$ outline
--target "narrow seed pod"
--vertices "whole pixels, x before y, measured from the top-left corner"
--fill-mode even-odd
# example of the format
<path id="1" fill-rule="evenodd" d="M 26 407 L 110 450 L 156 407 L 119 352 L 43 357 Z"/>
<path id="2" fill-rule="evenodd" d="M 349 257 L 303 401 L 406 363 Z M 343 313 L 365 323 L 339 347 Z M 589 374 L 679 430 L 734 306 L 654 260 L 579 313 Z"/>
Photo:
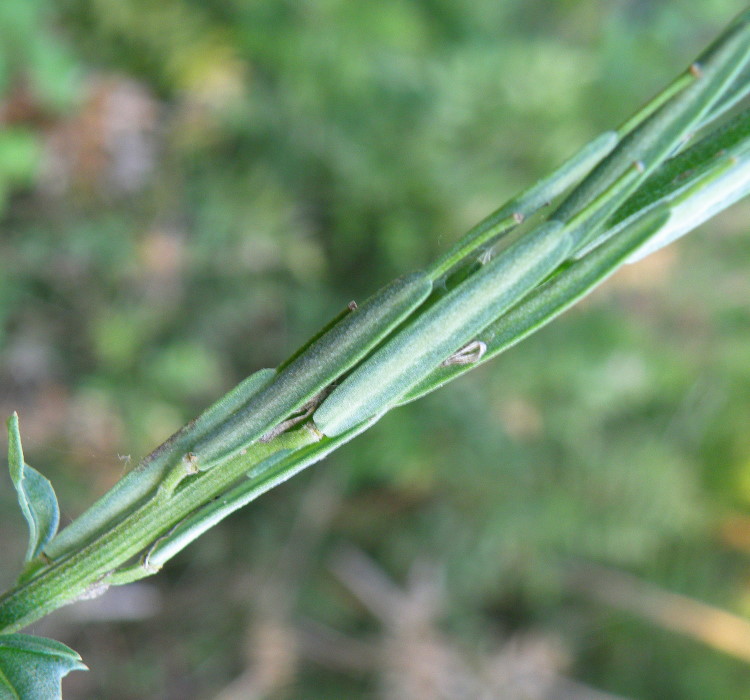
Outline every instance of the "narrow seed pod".
<path id="1" fill-rule="evenodd" d="M 197 457 L 199 469 L 207 469 L 218 461 L 228 458 L 261 437 L 283 420 L 302 408 L 330 384 L 358 362 L 397 325 L 406 318 L 425 300 L 432 290 L 432 283 L 424 272 L 416 272 L 397 279 L 367 299 L 284 367 L 274 379 L 219 428 L 192 448 Z"/>
<path id="2" fill-rule="evenodd" d="M 599 247 L 561 271 L 534 289 L 518 304 L 478 333 L 485 345 L 485 351 L 476 363 L 486 362 L 519 342 L 557 317 L 605 281 L 624 262 L 669 223 L 671 211 L 665 206 L 659 207 L 631 221 L 616 235 L 609 239 Z M 399 405 L 411 402 L 441 387 L 476 366 L 444 363 L 399 399 Z"/>
<path id="3" fill-rule="evenodd" d="M 586 145 L 548 176 L 542 179 L 506 203 L 475 226 L 465 235 L 430 268 L 429 273 L 434 280 L 445 274 L 458 263 L 481 248 L 490 244 L 550 203 L 578 182 L 617 145 L 619 138 L 616 132 L 609 131 L 601 134 Z"/>
<path id="4" fill-rule="evenodd" d="M 126 515 L 159 485 L 167 471 L 185 455 L 199 439 L 214 430 L 273 378 L 275 374 L 274 369 L 262 369 L 252 374 L 202 413 L 199 417 L 187 424 L 146 457 L 110 490 L 57 535 L 45 548 L 44 552 L 52 560 L 70 551 L 74 551 L 97 534 L 100 528 L 118 518 Z"/>
<path id="5" fill-rule="evenodd" d="M 313 336 L 304 344 L 294 351 L 294 353 L 276 367 L 279 373 L 300 356 L 327 332 L 337 325 L 347 316 L 357 309 L 357 302 L 351 301 L 346 307 L 338 313 Z"/>
<path id="6" fill-rule="evenodd" d="M 607 223 L 607 230 L 576 252 L 575 257 L 581 258 L 612 236 L 617 236 L 622 228 L 629 225 L 632 218 L 667 202 L 674 209 L 669 225 L 645 247 L 628 260 L 633 262 L 674 240 L 699 225 L 702 221 L 746 194 L 748 185 L 747 162 L 750 145 L 746 143 L 745 135 L 750 131 L 750 110 L 746 110 L 727 122 L 690 148 L 662 164 L 649 180 L 648 185 L 630 197 Z"/>
<path id="7" fill-rule="evenodd" d="M 644 168 L 642 163 L 636 161 L 617 179 L 591 202 L 568 221 L 566 223 L 566 229 L 571 239 L 573 249 L 577 255 L 581 248 L 580 241 L 593 241 L 606 223 L 632 192 L 635 186 L 642 181 Z"/>
<path id="8" fill-rule="evenodd" d="M 476 333 L 486 326 L 560 264 L 570 252 L 569 237 L 560 234 L 563 226 L 559 221 L 551 221 L 541 225 L 517 241 L 421 314 L 356 369 L 323 402 L 313 415 L 315 424 L 326 436 L 337 436 L 392 405 L 403 395 L 454 353 L 476 337 Z"/>
<path id="9" fill-rule="evenodd" d="M 624 136 L 615 149 L 582 181 L 553 214 L 552 218 L 568 221 L 586 207 L 614 182 L 636 161 L 643 165 L 643 176 L 632 183 L 632 191 L 666 158 L 687 139 L 731 85 L 733 81 L 747 63 L 750 56 L 750 12 L 746 11 L 735 21 L 734 25 L 701 55 L 685 74 L 685 82 L 689 84 Z M 573 242 L 577 250 L 590 241 L 590 237 L 585 236 Z"/>

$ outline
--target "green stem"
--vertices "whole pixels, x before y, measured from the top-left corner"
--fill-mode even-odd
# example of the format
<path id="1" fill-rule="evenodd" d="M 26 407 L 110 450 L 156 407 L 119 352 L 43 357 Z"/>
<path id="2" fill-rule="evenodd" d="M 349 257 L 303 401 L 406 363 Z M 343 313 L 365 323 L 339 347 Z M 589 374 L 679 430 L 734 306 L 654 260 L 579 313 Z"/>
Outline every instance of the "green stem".
<path id="1" fill-rule="evenodd" d="M 208 471 L 188 476 L 183 464 L 178 465 L 151 499 L 111 529 L 77 552 L 53 564 L 30 580 L 7 592 L 0 600 L 0 631 L 6 633 L 18 630 L 62 606 L 75 600 L 100 593 L 107 587 L 106 576 L 138 554 L 198 508 L 224 492 L 253 466 L 281 449 L 298 449 L 320 440 L 319 434 L 305 426 L 300 429 L 281 435 L 269 443 L 256 443 L 245 452 Z"/>
<path id="2" fill-rule="evenodd" d="M 649 242 L 670 240 L 750 191 L 750 128 L 747 113 L 711 133 L 705 140 L 657 168 L 688 141 L 694 130 L 714 120 L 749 90 L 744 77 L 750 54 L 750 11 L 746 11 L 687 72 L 616 132 L 607 132 L 550 175 L 483 221 L 426 272 L 403 277 L 340 316 L 277 371 L 266 370 L 248 380 L 180 432 L 76 522 L 48 544 L 44 555 L 33 560 L 34 569 L 0 600 L 0 631 L 13 632 L 67 603 L 151 573 L 221 518 L 318 460 L 370 426 L 387 409 L 428 392 L 482 360 L 499 353 L 561 312 Z M 524 220 L 571 189 L 547 222 L 515 230 L 509 245 L 475 265 L 477 256 Z M 314 420 L 271 439 L 274 432 L 308 403 Z M 483 349 L 474 359 L 464 353 L 468 344 Z M 147 552 L 143 562 L 133 565 L 135 556 Z"/>
<path id="3" fill-rule="evenodd" d="M 187 517 L 165 535 L 157 540 L 138 563 L 125 568 L 121 568 L 106 580 L 112 585 L 121 585 L 154 574 L 169 560 L 202 534 L 229 515 L 323 458 L 370 427 L 380 418 L 380 414 L 360 424 L 348 432 L 334 438 L 324 437 L 319 441 L 303 447 L 295 451 L 281 450 L 250 469 L 247 478 L 218 498 L 208 503 Z"/>

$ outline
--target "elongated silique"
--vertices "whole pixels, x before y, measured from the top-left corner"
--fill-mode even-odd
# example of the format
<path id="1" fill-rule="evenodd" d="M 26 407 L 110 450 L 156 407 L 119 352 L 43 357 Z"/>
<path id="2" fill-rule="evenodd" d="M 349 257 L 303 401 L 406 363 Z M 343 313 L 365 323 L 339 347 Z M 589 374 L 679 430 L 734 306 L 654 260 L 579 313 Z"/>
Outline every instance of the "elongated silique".
<path id="1" fill-rule="evenodd" d="M 424 273 L 414 273 L 395 280 L 353 310 L 279 372 L 272 369 L 260 370 L 246 379 L 202 414 L 171 437 L 47 545 L 44 552 L 48 558 L 55 559 L 93 538 L 104 524 L 127 514 L 155 489 L 171 467 L 190 453 L 197 469 L 205 469 L 231 456 L 257 439 L 313 397 L 370 350 L 380 339 L 428 296 L 433 286 Z"/>
<path id="2" fill-rule="evenodd" d="M 356 369 L 323 403 L 312 418 L 320 431 L 329 436 L 337 435 L 387 408 L 437 367 L 440 363 L 470 340 L 518 297 L 536 284 L 567 257 L 570 251 L 569 239 L 555 235 L 563 228 L 560 222 L 552 221 L 544 224 L 519 240 L 476 272 L 419 316 Z"/>
<path id="3" fill-rule="evenodd" d="M 282 369 L 273 381 L 256 394 L 215 433 L 196 443 L 193 449 L 198 461 L 199 468 L 204 468 L 220 460 L 229 457 L 261 437 L 278 423 L 303 406 L 359 361 L 400 322 L 424 301 L 432 291 L 432 283 L 424 272 L 416 272 L 397 279 L 366 300 Z"/>
<path id="4" fill-rule="evenodd" d="M 618 236 L 614 237 L 582 259 L 577 261 L 536 288 L 526 297 L 498 319 L 478 333 L 485 344 L 485 352 L 479 361 L 486 362 L 520 341 L 559 315 L 592 290 L 613 273 L 617 266 L 647 241 L 666 224 L 670 217 L 669 209 L 663 207 L 628 225 Z M 403 396 L 399 403 L 411 402 L 435 390 L 464 373 L 471 370 L 472 366 L 454 364 L 437 368 Z"/>
<path id="5" fill-rule="evenodd" d="M 426 393 L 522 339 L 567 308 L 652 240 L 655 245 L 678 235 L 750 191 L 750 158 L 744 126 L 733 132 L 729 141 L 721 141 L 712 121 L 748 91 L 746 69 L 750 47 L 750 14 L 747 10 L 693 66 L 619 129 L 600 136 L 548 176 L 482 221 L 425 273 L 412 273 L 386 286 L 357 308 L 342 314 L 277 369 L 260 370 L 164 443 L 75 522 L 50 541 L 15 588 L 0 599 L 0 625 L 13 630 L 103 583 L 121 584 L 152 572 L 132 562 L 147 552 L 156 567 L 233 510 L 317 460 L 376 421 L 387 410 Z M 683 150 L 694 129 L 708 124 L 721 152 Z M 548 200 L 565 197 L 546 222 L 539 223 Z M 502 252 L 488 249 L 508 233 Z M 661 172 L 653 171 L 678 152 Z M 457 354 L 462 364 L 445 363 Z"/>
<path id="6" fill-rule="evenodd" d="M 687 72 L 692 78 L 692 83 L 668 101 L 624 137 L 613 151 L 577 186 L 551 216 L 566 222 L 587 206 L 613 183 L 636 161 L 641 165 L 644 177 L 633 182 L 631 192 L 666 158 L 679 148 L 701 122 L 747 63 L 750 52 L 750 10 L 739 16 L 727 32 L 702 53 Z M 589 242 L 596 233 L 588 230 L 579 232 L 574 244 L 577 249 Z M 601 213 L 606 219 L 614 210 Z"/>

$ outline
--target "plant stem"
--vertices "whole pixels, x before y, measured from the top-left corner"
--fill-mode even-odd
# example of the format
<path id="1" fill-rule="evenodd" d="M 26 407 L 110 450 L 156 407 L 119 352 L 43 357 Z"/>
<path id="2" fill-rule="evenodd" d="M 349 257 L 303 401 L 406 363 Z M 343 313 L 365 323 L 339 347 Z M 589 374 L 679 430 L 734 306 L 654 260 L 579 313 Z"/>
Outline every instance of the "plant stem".
<path id="1" fill-rule="evenodd" d="M 606 132 L 550 175 L 485 219 L 428 270 L 398 279 L 357 307 L 349 309 L 276 370 L 260 371 L 182 430 L 81 517 L 48 544 L 45 560 L 36 556 L 19 584 L 0 598 L 0 631 L 13 632 L 69 602 L 151 573 L 219 519 L 318 460 L 370 426 L 388 409 L 416 398 L 512 345 L 568 307 L 647 243 L 670 241 L 750 191 L 750 124 L 747 111 L 674 158 L 696 131 L 749 91 L 742 74 L 750 59 L 750 9 L 742 15 L 680 78 L 616 132 Z M 546 221 L 520 228 L 519 224 L 568 191 L 567 196 Z M 473 361 L 445 363 L 474 343 L 484 348 Z M 497 251 L 490 248 L 512 230 L 507 246 Z M 132 563 L 144 551 L 148 553 L 143 564 Z M 306 422 L 290 431 L 290 420 Z"/>
<path id="2" fill-rule="evenodd" d="M 253 466 L 281 449 L 298 449 L 320 440 L 319 434 L 303 425 L 303 428 L 281 435 L 269 443 L 256 443 L 245 453 L 232 458 L 208 471 L 192 475 L 186 473 L 184 464 L 177 465 L 151 499 L 119 523 L 83 548 L 42 571 L 34 577 L 6 593 L 0 600 L 0 632 L 14 632 L 58 608 L 75 600 L 100 594 L 107 587 L 106 576 L 142 551 L 199 507 L 224 492 Z"/>

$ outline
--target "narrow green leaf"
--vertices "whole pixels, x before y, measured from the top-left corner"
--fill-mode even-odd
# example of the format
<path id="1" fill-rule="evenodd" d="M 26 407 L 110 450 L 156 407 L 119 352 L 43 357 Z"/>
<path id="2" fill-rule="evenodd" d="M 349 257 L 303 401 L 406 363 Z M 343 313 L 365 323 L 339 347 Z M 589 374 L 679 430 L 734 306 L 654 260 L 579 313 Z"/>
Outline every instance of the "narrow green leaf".
<path id="1" fill-rule="evenodd" d="M 570 253 L 570 238 L 561 232 L 562 223 L 550 221 L 539 226 L 515 242 L 427 309 L 359 366 L 339 385 L 314 413 L 314 422 L 324 434 L 332 437 L 347 431 L 366 419 L 391 407 L 406 392 L 421 381 L 444 361 L 474 338 L 475 334 L 496 318 L 554 270 Z"/>
<path id="2" fill-rule="evenodd" d="M 716 158 L 742 153 L 750 135 L 750 109 L 746 109 L 712 130 L 696 143 L 663 163 L 644 184 L 618 210 L 609 223 L 610 227 L 645 209 L 663 198 L 689 186 L 692 181 L 700 177 L 705 171 L 714 167 Z"/>
<path id="3" fill-rule="evenodd" d="M 25 463 L 23 453 L 19 428 L 18 415 L 14 412 L 8 421 L 8 459 L 11 477 L 17 493 L 18 502 L 29 529 L 29 540 L 25 562 L 29 562 L 41 553 L 43 548 L 55 534 L 59 523 L 59 510 L 55 493 L 51 483 L 37 471 Z"/>
<path id="4" fill-rule="evenodd" d="M 80 655 L 65 645 L 55 640 L 24 634 L 0 635 L 0 700 L 56 700 L 61 698 L 61 680 L 71 671 L 88 669 L 81 659 Z"/>
<path id="5" fill-rule="evenodd" d="M 707 135 L 700 141 L 664 163 L 617 211 L 607 224 L 607 229 L 578 251 L 574 257 L 581 258 L 648 212 L 668 205 L 672 212 L 669 223 L 644 246 L 634 253 L 626 262 L 635 262 L 692 230 L 708 218 L 729 206 L 750 192 L 750 109 L 741 113 Z"/>
<path id="6" fill-rule="evenodd" d="M 747 97 L 750 92 L 750 71 L 746 67 L 741 75 L 736 77 L 734 82 L 711 109 L 700 123 L 698 128 L 703 130 L 729 112 Z"/>
<path id="7" fill-rule="evenodd" d="M 672 196 L 663 198 L 672 206 L 672 215 L 668 224 L 645 245 L 628 258 L 627 263 L 634 263 L 690 232 L 715 215 L 750 193 L 750 144 L 745 144 L 744 152 L 718 159 L 713 168 L 703 172 L 699 178 L 691 178 L 688 187 L 682 188 Z M 643 211 L 631 218 L 643 216 Z M 627 225 L 628 219 L 619 226 Z"/>

